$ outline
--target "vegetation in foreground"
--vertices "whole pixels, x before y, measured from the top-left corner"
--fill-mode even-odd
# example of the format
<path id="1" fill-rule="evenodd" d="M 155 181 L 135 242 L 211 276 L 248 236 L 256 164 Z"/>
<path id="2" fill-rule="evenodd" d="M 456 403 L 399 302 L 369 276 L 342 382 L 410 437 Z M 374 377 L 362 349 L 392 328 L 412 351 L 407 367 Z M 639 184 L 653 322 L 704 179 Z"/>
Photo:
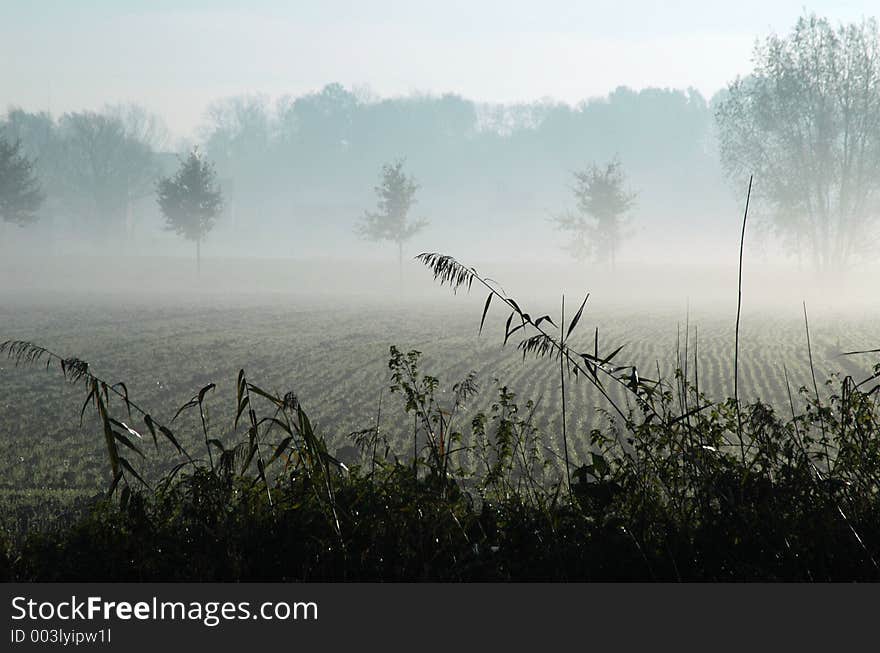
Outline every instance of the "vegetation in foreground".
<path id="1" fill-rule="evenodd" d="M 446 256 L 422 256 L 441 282 L 468 288 L 481 284 L 489 289 L 483 319 L 494 301 L 512 311 L 505 327 L 505 342 L 515 335 L 524 356 L 534 354 L 558 366 L 562 388 L 562 456 L 548 457 L 547 437 L 533 424 L 534 403 L 523 404 L 503 385 L 490 409 L 462 425 L 463 406 L 479 391 L 470 375 L 444 393 L 439 380 L 420 371 L 420 353 L 390 349 L 391 392 L 404 397 L 405 419 L 412 423 L 412 451 L 394 451 L 377 425 L 351 435 L 360 453 L 360 463 L 348 467 L 332 457 L 294 394 L 270 394 L 239 373 L 234 424 L 225 438 L 213 437 L 204 403 L 213 386 L 206 386 L 177 412 L 195 411 L 204 437 L 200 454 L 187 450 L 169 425 L 159 423 L 129 395 L 125 384 L 113 385 L 92 374 L 84 361 L 62 358 L 29 342 L 4 342 L 0 350 L 19 362 L 57 364 L 67 379 L 87 389 L 83 411 L 93 408 L 102 427 L 113 482 L 106 496 L 82 502 L 40 532 L 4 544 L 0 575 L 18 580 L 874 580 L 880 578 L 880 424 L 877 401 L 880 364 L 860 383 L 850 377 L 829 380 L 830 400 L 821 399 L 817 384 L 790 397 L 790 414 L 781 415 L 765 403 L 712 402 L 699 391 L 698 371 L 679 370 L 671 381 L 644 378 L 635 367 L 618 363 L 618 353 L 576 352 L 567 343 L 583 312 L 584 303 L 569 322 L 531 315 L 471 269 Z M 607 398 L 608 428 L 592 430 L 590 463 L 574 466 L 568 460 L 565 381 L 587 383 Z M 177 452 L 181 461 L 157 482 L 149 483 L 139 471 L 148 443 L 158 448 L 161 441 Z M 627 390 L 623 404 L 608 393 L 611 386 Z"/>

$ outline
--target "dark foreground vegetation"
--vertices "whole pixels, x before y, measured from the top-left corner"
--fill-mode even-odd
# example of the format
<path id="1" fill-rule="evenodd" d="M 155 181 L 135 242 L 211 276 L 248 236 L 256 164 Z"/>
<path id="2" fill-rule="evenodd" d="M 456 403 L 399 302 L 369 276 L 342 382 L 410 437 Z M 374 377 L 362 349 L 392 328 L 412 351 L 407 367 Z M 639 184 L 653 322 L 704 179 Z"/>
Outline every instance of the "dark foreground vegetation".
<path id="1" fill-rule="evenodd" d="M 95 377 L 86 363 L 25 342 L 4 342 L 0 351 L 18 362 L 58 366 L 67 379 L 85 389 L 83 412 L 94 410 L 101 426 L 112 481 L 107 494 L 60 508 L 47 499 L 42 509 L 54 516 L 40 528 L 7 533 L 0 557 L 0 576 L 14 580 L 880 580 L 880 414 L 877 403 L 880 363 L 866 380 L 833 377 L 824 385 L 790 390 L 785 413 L 765 403 L 713 402 L 700 391 L 696 355 L 689 371 L 686 347 L 674 379 L 646 378 L 635 367 L 618 362 L 620 349 L 600 353 L 598 333 L 591 352 L 575 352 L 567 342 L 584 314 L 586 299 L 570 319 L 532 316 L 490 282 L 446 256 L 422 256 L 439 281 L 467 289 L 483 286 L 489 290 L 482 319 L 494 304 L 510 311 L 503 340 L 516 339 L 523 356 L 535 355 L 558 367 L 561 389 L 562 433 L 541 433 L 532 419 L 535 407 L 501 385 L 489 410 L 464 420 L 464 406 L 480 391 L 471 375 L 449 388 L 420 369 L 420 353 L 390 349 L 390 392 L 404 401 L 380 403 L 379 410 L 403 406 L 399 419 L 412 425 L 412 449 L 396 452 L 379 427 L 380 417 L 363 416 L 370 426 L 350 436 L 359 463 L 347 466 L 331 455 L 294 393 L 271 393 L 238 374 L 234 425 L 219 436 L 205 404 L 214 386 L 206 386 L 179 410 L 197 415 L 203 443 L 196 452 L 184 447 L 172 424 L 161 424 L 121 385 Z M 591 432 L 590 463 L 570 464 L 565 383 L 587 383 L 606 399 L 607 427 Z M 170 447 L 180 460 L 153 479 L 144 462 L 151 448 Z"/>

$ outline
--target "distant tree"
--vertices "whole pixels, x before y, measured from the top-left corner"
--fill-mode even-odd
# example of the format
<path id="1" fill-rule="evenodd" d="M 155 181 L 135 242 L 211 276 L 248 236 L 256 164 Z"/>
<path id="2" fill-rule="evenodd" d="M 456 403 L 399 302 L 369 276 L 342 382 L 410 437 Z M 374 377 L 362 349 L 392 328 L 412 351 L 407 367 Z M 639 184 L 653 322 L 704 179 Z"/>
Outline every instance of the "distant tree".
<path id="1" fill-rule="evenodd" d="M 5 134 L 7 140 L 20 142 L 22 154 L 33 162 L 34 174 L 39 178 L 41 187 L 47 196 L 47 204 L 52 198 L 57 199 L 60 175 L 64 157 L 64 145 L 58 131 L 57 126 L 51 115 L 45 112 L 35 113 L 27 112 L 20 108 L 10 108 L 0 126 L 0 130 Z M 46 214 L 45 204 L 40 212 Z"/>
<path id="2" fill-rule="evenodd" d="M 402 274 L 403 247 L 405 243 L 427 226 L 428 221 L 424 219 L 410 220 L 409 213 L 416 202 L 415 194 L 419 187 L 413 178 L 406 175 L 403 169 L 404 161 L 400 159 L 392 163 L 383 165 L 379 185 L 374 188 L 378 198 L 376 211 L 365 211 L 362 220 L 356 225 L 356 232 L 363 238 L 373 241 L 390 241 L 397 244 L 401 280 Z"/>
<path id="3" fill-rule="evenodd" d="M 602 167 L 594 165 L 583 171 L 574 173 L 575 181 L 573 191 L 577 204 L 576 211 L 566 213 L 553 219 L 558 229 L 573 234 L 568 249 L 577 260 L 584 261 L 591 258 L 608 264 L 614 269 L 623 234 L 626 215 L 634 205 L 636 195 L 624 190 L 625 178 L 620 161 L 614 160 Z"/>
<path id="4" fill-rule="evenodd" d="M 118 121 L 122 124 L 125 134 L 129 137 L 149 147 L 154 151 L 165 151 L 169 147 L 171 136 L 168 128 L 162 117 L 135 103 L 106 105 L 104 111 L 106 115 Z"/>
<path id="5" fill-rule="evenodd" d="M 44 199 L 44 195 L 39 182 L 34 172 L 34 163 L 23 154 L 19 141 L 10 142 L 0 134 L 0 217 L 5 222 L 23 226 L 36 220 L 38 211 Z"/>
<path id="6" fill-rule="evenodd" d="M 727 174 L 742 189 L 748 175 L 755 174 L 754 196 L 761 198 L 777 231 L 800 253 L 807 253 L 817 271 L 841 270 L 860 254 L 877 252 L 870 236 L 880 217 L 880 41 L 876 19 L 835 27 L 814 15 L 800 18 L 788 37 L 772 35 L 754 47 L 755 67 L 750 76 L 733 81 L 716 111 L 722 164 Z"/>
<path id="7" fill-rule="evenodd" d="M 634 185 L 641 185 L 640 199 L 648 204 L 675 208 L 677 224 L 726 214 L 735 207 L 722 175 L 711 107 L 697 91 L 649 88 L 636 91 L 621 87 L 606 96 L 573 105 L 545 100 L 518 105 L 489 105 L 453 95 L 414 94 L 383 99 L 333 83 L 315 92 L 271 102 L 257 95 L 226 99 L 209 107 L 199 138 L 205 153 L 216 165 L 229 212 L 238 211 L 243 228 L 235 234 L 279 252 L 286 246 L 272 237 L 293 215 L 301 225 L 310 225 L 313 238 L 334 243 L 326 228 L 335 221 L 356 221 L 365 206 L 358 190 L 374 186 L 374 163 L 392 161 L 399 152 L 413 152 L 405 168 L 418 164 L 418 176 L 431 179 L 431 211 L 454 217 L 469 215 L 477 206 L 504 217 L 505 223 L 516 228 L 528 225 L 545 206 L 564 206 L 570 196 L 558 179 L 580 165 L 586 151 L 599 163 L 619 154 Z M 487 236 L 486 225 L 473 225 L 473 246 Z M 424 203 L 428 192 L 423 187 L 416 195 Z"/>
<path id="8" fill-rule="evenodd" d="M 270 114 L 266 98 L 262 96 L 236 96 L 211 103 L 206 112 L 207 123 L 200 130 L 206 153 L 215 163 L 221 174 L 230 175 L 240 178 L 251 174 L 256 180 L 265 176 L 267 165 L 260 166 L 261 161 L 265 164 L 271 153 L 274 127 Z"/>
<path id="9" fill-rule="evenodd" d="M 353 119 L 359 108 L 357 97 L 338 83 L 327 84 L 320 92 L 302 96 L 293 100 L 283 99 L 278 108 L 281 137 L 289 143 L 308 152 L 306 163 L 311 159 L 318 158 L 329 163 L 338 163 L 338 157 L 347 153 L 352 137 Z"/>
<path id="10" fill-rule="evenodd" d="M 159 174 L 157 160 L 150 145 L 142 141 L 127 122 L 113 113 L 78 112 L 65 114 L 59 121 L 58 131 L 62 142 L 60 180 L 60 191 L 67 210 L 79 214 L 107 233 L 120 237 L 125 233 L 131 202 L 147 195 Z"/>
<path id="11" fill-rule="evenodd" d="M 187 239 L 195 242 L 197 270 L 200 275 L 200 244 L 212 227 L 223 206 L 222 192 L 216 182 L 216 173 L 213 166 L 195 147 L 185 160 L 181 160 L 179 169 L 173 176 L 161 179 L 157 185 L 157 201 L 166 221 L 166 228 Z"/>
<path id="12" fill-rule="evenodd" d="M 265 96 L 238 96 L 213 102 L 206 111 L 207 124 L 200 131 L 206 154 L 214 163 L 223 187 L 225 201 L 236 237 L 249 236 L 259 233 L 260 221 L 277 212 L 278 204 L 284 205 L 283 195 L 290 191 L 291 180 L 297 178 L 296 173 L 284 166 L 277 156 L 276 127 Z M 236 225 L 238 206 L 246 209 L 240 214 L 252 217 L 246 224 Z"/>
<path id="13" fill-rule="evenodd" d="M 138 173 L 126 180 L 128 187 L 126 206 L 126 227 L 129 239 L 133 237 L 138 224 L 148 217 L 154 218 L 155 205 L 152 200 L 156 180 L 165 170 L 162 165 L 163 153 L 168 151 L 171 141 L 171 136 L 167 126 L 162 117 L 137 104 L 130 104 L 105 105 L 104 113 L 122 124 L 127 139 L 142 151 L 146 149 L 150 154 L 149 158 L 142 162 L 146 164 L 143 174 Z M 178 151 L 186 151 L 190 148 Z"/>

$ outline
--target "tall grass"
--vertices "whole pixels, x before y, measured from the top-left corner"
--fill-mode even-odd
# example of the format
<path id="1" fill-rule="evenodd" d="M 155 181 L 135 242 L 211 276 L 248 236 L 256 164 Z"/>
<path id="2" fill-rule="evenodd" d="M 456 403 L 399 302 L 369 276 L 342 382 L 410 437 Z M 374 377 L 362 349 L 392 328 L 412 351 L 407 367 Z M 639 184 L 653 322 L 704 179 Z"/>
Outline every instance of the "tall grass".
<path id="1" fill-rule="evenodd" d="M 564 402 L 566 382 L 586 383 L 602 404 L 607 426 L 590 432 L 587 461 L 573 465 L 564 408 L 561 434 L 540 432 L 533 419 L 536 403 L 519 399 L 501 382 L 489 409 L 465 421 L 466 408 L 482 391 L 473 373 L 450 386 L 423 370 L 420 351 L 389 350 L 389 398 L 380 398 L 373 424 L 349 436 L 361 454 L 357 464 L 346 466 L 331 454 L 294 392 L 272 393 L 253 383 L 242 369 L 235 381 L 235 417 L 229 425 L 211 423 L 214 383 L 204 386 L 179 408 L 169 424 L 161 423 L 130 396 L 125 383 L 112 383 L 95 374 L 89 364 L 25 341 L 4 342 L 0 350 L 18 364 L 43 364 L 84 389 L 80 418 L 90 409 L 95 413 L 107 454 L 107 494 L 41 531 L 7 544 L 0 572 L 17 579 L 334 579 L 665 579 L 676 580 L 793 579 L 816 580 L 879 579 L 880 546 L 880 362 L 865 380 L 833 377 L 826 382 L 824 400 L 814 375 L 813 388 L 788 389 L 790 415 L 782 417 L 768 403 L 741 404 L 738 396 L 718 402 L 700 392 L 696 335 L 691 367 L 688 336 L 673 380 L 646 378 L 634 365 L 621 362 L 623 347 L 600 348 L 598 328 L 590 351 L 576 351 L 569 337 L 585 319 L 588 295 L 572 317 L 535 316 L 493 282 L 449 256 L 428 253 L 418 256 L 439 282 L 455 290 L 481 287 L 487 292 L 479 333 L 493 304 L 507 311 L 502 342 L 559 367 Z M 380 416 L 395 412 L 413 426 L 413 452 L 396 451 L 384 438 Z M 138 465 L 164 444 L 174 457 L 165 474 L 153 479 Z M 196 410 L 198 433 L 181 436 L 172 429 L 179 415 Z M 200 442 L 201 454 L 184 447 L 180 442 Z"/>

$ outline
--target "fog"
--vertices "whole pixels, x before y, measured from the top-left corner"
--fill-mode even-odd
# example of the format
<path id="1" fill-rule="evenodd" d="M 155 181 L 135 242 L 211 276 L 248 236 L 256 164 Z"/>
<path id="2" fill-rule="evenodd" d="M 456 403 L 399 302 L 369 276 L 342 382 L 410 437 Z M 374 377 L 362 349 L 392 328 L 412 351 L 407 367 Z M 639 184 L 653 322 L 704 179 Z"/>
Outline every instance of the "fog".
<path id="1" fill-rule="evenodd" d="M 880 567 L 880 158 L 880 27 L 874 2 L 657 2 L 329 0 L 81 0 L 0 3 L 0 581 L 592 581 L 877 580 Z M 553 606 L 520 600 L 532 621 Z M 41 626 L 29 631 L 33 642 L 59 633 Z"/>
<path id="2" fill-rule="evenodd" d="M 778 7 L 759 20 L 743 8 L 709 16 L 696 5 L 668 16 L 651 3 L 633 3 L 632 10 L 548 8 L 533 25 L 525 8 L 516 4 L 503 19 L 481 4 L 470 27 L 459 34 L 460 21 L 390 3 L 385 18 L 318 8 L 259 7 L 247 12 L 205 7 L 84 8 L 66 38 L 93 39 L 84 52 L 35 51 L 58 36 L 51 12 L 7 7 L 3 57 L 22 63 L 4 74 L 0 135 L 29 162 L 41 196 L 37 210 L 0 221 L 0 295 L 10 306 L 99 297 L 116 303 L 185 301 L 360 302 L 404 308 L 430 304 L 479 310 L 482 294 L 463 302 L 437 285 L 415 256 L 423 251 L 447 254 L 499 282 L 511 296 L 547 307 L 590 291 L 592 306 L 626 310 L 708 311 L 734 318 L 741 266 L 744 310 L 801 311 L 803 303 L 828 315 L 876 311 L 878 191 L 876 86 L 846 105 L 865 119 L 820 131 L 837 117 L 820 116 L 810 162 L 802 163 L 803 135 L 790 136 L 780 125 L 800 123 L 798 88 L 785 90 L 772 108 L 755 109 L 765 70 L 761 46 L 812 16 L 799 7 Z M 173 221 L 159 202 L 160 180 L 172 178 L 193 155 L 211 169 L 222 209 L 195 231 Z M 835 31 L 839 20 L 864 27 L 852 50 L 871 43 L 871 23 L 860 22 L 867 7 L 817 7 Z M 518 37 L 536 60 L 517 77 L 495 54 L 485 57 L 488 44 L 513 46 Z M 381 204 L 388 166 L 395 165 L 412 190 L 402 211 Z M 418 34 L 431 36 L 410 62 L 380 37 L 408 29 L 408 46 Z M 132 38 L 112 65 L 95 54 L 114 27 Z M 593 182 L 604 174 L 621 209 L 602 218 Z M 570 52 L 544 47 L 553 34 L 587 48 L 593 60 L 572 61 Z M 179 31 L 199 19 L 205 29 L 199 56 Z M 158 43 L 180 47 L 172 74 L 162 77 L 156 68 L 173 56 Z M 313 37 L 283 45 L 280 25 Z M 322 59 L 316 34 L 325 35 L 332 55 Z M 398 224 L 367 224 L 385 210 Z M 267 40 L 250 51 L 242 44 L 261 34 Z M 741 259 L 740 241 L 747 198 L 750 202 Z M 289 71 L 289 84 L 266 71 Z M 225 42 L 239 19 L 240 38 Z M 841 158 L 830 143 L 849 143 Z"/>
<path id="3" fill-rule="evenodd" d="M 31 292 L 124 293 L 158 296 L 179 293 L 278 293 L 315 297 L 358 296 L 396 300 L 437 295 L 427 270 L 411 259 L 421 252 L 441 252 L 473 266 L 521 295 L 555 300 L 561 294 L 593 293 L 594 300 L 611 305 L 683 306 L 687 302 L 727 310 L 736 294 L 739 247 L 747 186 L 723 174 L 713 110 L 723 92 L 707 100 L 696 90 L 618 88 L 609 95 L 573 106 L 542 101 L 517 105 L 483 105 L 453 94 L 367 99 L 335 83 L 319 91 L 275 104 L 260 96 L 237 96 L 213 102 L 206 112 L 199 147 L 215 168 L 225 206 L 201 244 L 204 270 L 196 272 L 194 243 L 168 230 L 156 200 L 155 180 L 173 173 L 186 151 L 172 148 L 162 118 L 135 106 L 108 106 L 100 112 L 70 112 L 57 117 L 10 108 L 2 127 L 33 158 L 46 198 L 33 222 L 20 226 L 3 222 L 1 292 L 21 297 Z M 838 307 L 871 305 L 876 271 L 869 256 L 833 275 L 815 270 L 775 232 L 769 203 L 752 197 L 743 258 L 746 300 L 757 305 L 809 301 Z M 575 209 L 574 174 L 591 163 L 618 160 L 635 202 L 625 217 L 614 267 L 599 255 L 576 258 L 568 248 L 572 240 L 553 220 Z M 399 159 L 418 186 L 409 219 L 423 218 L 428 225 L 403 243 L 405 276 L 400 279 L 395 242 L 363 239 L 355 229 L 366 211 L 374 211 L 382 164 Z"/>

